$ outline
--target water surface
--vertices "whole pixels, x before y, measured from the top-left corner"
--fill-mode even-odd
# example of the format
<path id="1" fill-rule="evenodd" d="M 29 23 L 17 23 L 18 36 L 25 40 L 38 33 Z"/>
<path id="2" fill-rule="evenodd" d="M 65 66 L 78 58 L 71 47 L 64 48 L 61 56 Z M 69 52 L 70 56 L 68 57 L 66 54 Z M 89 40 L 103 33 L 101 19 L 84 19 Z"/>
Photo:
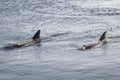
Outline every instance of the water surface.
<path id="1" fill-rule="evenodd" d="M 95 42 L 98 40 L 100 36 L 104 31 L 108 30 L 107 36 L 119 35 L 120 31 L 120 4 L 119 0 L 105 0 L 107 1 L 101 0 L 0 0 L 0 37 L 0 46 L 1 48 L 8 44 L 26 40 L 31 38 L 38 29 L 41 29 L 41 36 L 51 38 L 48 40 L 42 41 L 41 45 L 36 45 L 24 48 L 9 50 L 0 49 L 0 80 L 68 80 L 119 80 L 120 78 L 120 54 L 119 56 L 120 50 L 120 38 L 116 38 L 112 39 L 107 45 L 100 46 L 94 50 L 80 51 L 76 49 L 80 47 L 84 44 Z"/>

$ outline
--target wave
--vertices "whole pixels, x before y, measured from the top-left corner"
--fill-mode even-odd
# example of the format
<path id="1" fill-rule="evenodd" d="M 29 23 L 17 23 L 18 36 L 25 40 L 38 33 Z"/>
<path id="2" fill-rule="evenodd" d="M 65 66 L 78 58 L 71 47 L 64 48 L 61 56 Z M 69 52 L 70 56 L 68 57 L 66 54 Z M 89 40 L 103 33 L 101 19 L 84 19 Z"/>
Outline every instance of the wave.
<path id="1" fill-rule="evenodd" d="M 94 1 L 88 0 L 79 0 L 75 1 L 71 0 L 72 1 L 66 0 L 56 0 L 58 1 L 54 0 L 23 0 L 21 1 L 17 0 L 19 1 L 11 0 L 2 0 L 4 1 L 0 1 L 1 2 L 0 5 L 1 5 L 0 8 L 0 13 L 7 15 L 14 15 L 12 14 L 16 15 L 27 14 L 27 12 L 32 12 L 34 14 L 43 14 L 47 15 L 45 14 L 54 15 L 64 15 L 73 16 L 90 15 L 119 15 L 120 9 L 118 6 L 119 4 L 116 6 L 111 4 L 113 1 L 112 0 L 110 1 L 105 1 L 103 4 L 103 1 L 97 0 L 99 1 L 93 0 Z M 116 4 L 118 3 L 114 1 L 114 3 L 115 4 Z"/>

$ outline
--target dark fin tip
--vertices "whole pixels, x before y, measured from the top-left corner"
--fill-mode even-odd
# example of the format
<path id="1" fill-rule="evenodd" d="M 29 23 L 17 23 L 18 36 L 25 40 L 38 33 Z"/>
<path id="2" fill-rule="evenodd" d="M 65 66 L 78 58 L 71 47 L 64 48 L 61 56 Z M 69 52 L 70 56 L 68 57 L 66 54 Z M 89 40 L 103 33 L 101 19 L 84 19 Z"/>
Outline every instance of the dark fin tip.
<path id="1" fill-rule="evenodd" d="M 35 39 L 40 38 L 40 34 L 41 30 L 38 30 L 32 38 L 33 39 Z"/>
<path id="2" fill-rule="evenodd" d="M 103 32 L 103 33 L 99 40 L 100 41 L 104 40 L 106 37 L 106 35 L 107 31 Z"/>

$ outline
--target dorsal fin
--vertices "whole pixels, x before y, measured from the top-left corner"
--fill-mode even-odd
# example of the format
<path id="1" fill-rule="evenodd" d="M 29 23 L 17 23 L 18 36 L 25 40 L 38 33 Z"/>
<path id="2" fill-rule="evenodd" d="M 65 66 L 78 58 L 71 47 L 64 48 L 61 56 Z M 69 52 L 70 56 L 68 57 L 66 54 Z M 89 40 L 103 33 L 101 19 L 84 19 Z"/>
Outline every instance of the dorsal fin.
<path id="1" fill-rule="evenodd" d="M 33 39 L 41 38 L 40 37 L 40 32 L 42 31 L 38 30 L 32 38 Z"/>
<path id="2" fill-rule="evenodd" d="M 106 35 L 107 31 L 103 32 L 103 33 L 100 38 L 99 41 L 101 41 L 105 39 L 106 37 Z"/>

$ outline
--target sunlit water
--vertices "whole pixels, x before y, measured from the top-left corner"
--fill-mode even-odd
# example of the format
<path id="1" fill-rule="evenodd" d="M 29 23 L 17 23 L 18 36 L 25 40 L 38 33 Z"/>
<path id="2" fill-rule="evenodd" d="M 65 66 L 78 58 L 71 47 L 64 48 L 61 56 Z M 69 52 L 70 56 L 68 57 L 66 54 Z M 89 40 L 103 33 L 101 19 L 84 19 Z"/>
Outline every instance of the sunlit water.
<path id="1" fill-rule="evenodd" d="M 95 49 L 83 51 L 76 50 L 84 44 L 95 42 L 99 39 L 100 35 L 105 31 L 108 30 L 107 36 L 111 36 L 120 35 L 120 4 L 119 0 L 0 0 L 0 48 L 1 46 L 0 53 L 0 80 L 119 80 L 120 78 L 120 38 L 116 38 L 112 39 L 107 45 L 100 46 Z M 2 49 L 2 47 L 6 46 L 7 44 L 12 43 L 23 41 L 31 38 L 38 29 L 41 29 L 41 37 L 50 37 L 50 40 L 43 40 L 41 45 L 37 45 L 31 46 L 24 48 L 9 50 Z"/>

